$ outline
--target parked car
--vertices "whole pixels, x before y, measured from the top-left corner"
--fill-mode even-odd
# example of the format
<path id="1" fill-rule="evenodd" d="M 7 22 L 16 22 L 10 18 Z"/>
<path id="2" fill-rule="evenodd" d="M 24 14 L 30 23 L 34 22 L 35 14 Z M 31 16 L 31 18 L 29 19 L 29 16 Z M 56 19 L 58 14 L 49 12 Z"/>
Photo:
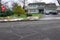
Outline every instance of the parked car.
<path id="1" fill-rule="evenodd" d="M 56 15 L 59 13 L 57 12 L 51 12 L 48 14 Z"/>
<path id="2" fill-rule="evenodd" d="M 44 14 L 49 15 L 51 13 L 46 13 Z"/>

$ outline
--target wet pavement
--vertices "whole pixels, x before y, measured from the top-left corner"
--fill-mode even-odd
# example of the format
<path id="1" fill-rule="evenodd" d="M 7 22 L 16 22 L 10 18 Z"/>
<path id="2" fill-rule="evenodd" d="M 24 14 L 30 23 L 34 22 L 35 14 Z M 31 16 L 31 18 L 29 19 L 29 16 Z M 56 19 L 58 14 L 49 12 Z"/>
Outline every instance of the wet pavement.
<path id="1" fill-rule="evenodd" d="M 43 20 L 37 21 L 24 21 L 20 22 L 22 21 L 18 22 L 0 22 L 0 40 L 60 40 L 60 20 L 56 19 L 58 20 L 47 20 L 41 21 Z"/>

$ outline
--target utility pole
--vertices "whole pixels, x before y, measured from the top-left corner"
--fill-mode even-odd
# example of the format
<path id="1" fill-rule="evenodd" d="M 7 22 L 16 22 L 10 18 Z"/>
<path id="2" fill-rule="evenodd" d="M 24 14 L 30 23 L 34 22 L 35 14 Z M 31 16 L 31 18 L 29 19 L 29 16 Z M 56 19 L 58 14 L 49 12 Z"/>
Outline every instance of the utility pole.
<path id="1" fill-rule="evenodd" d="M 23 0 L 23 9 L 25 9 L 25 4 L 26 0 Z"/>
<path id="2" fill-rule="evenodd" d="M 1 12 L 1 0 L 0 1 L 0 14 Z"/>

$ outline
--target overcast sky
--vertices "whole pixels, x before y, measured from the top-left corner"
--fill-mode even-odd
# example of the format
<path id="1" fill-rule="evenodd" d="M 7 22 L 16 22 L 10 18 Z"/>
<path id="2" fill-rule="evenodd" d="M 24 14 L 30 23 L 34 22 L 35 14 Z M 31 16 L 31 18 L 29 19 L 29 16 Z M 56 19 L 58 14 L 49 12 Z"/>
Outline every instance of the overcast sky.
<path id="1" fill-rule="evenodd" d="M 57 0 L 28 0 L 27 3 L 28 5 L 28 3 L 39 2 L 51 3 L 56 3 L 57 6 L 58 4 Z M 10 2 L 7 4 L 11 6 L 11 1 L 13 1 L 21 4 L 22 6 L 22 3 L 17 0 L 2 0 L 2 4 L 3 3 L 10 1 Z M 20 0 L 20 1 L 21 1 L 22 0 Z"/>
<path id="2" fill-rule="evenodd" d="M 51 3 L 56 3 L 56 5 L 59 5 L 57 1 L 58 0 L 34 0 L 36 1 L 32 0 L 29 0 L 29 2 L 40 2 Z"/>

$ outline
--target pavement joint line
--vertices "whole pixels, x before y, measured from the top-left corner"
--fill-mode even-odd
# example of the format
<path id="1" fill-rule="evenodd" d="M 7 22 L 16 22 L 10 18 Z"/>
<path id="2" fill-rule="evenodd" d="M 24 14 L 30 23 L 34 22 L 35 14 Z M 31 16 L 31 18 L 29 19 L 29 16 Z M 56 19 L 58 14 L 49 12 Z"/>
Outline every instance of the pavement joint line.
<path id="1" fill-rule="evenodd" d="M 16 33 L 15 31 L 15 34 L 12 29 L 9 31 L 13 32 L 13 34 L 14 34 L 19 37 L 20 37 L 20 40 L 26 37 L 36 35 L 38 33 L 40 32 L 35 31 L 33 32 L 36 32 L 26 36 L 22 36 Z M 13 28 L 13 26 L 10 27 Z"/>
<path id="2" fill-rule="evenodd" d="M 31 36 L 38 34 L 40 32 L 36 33 L 35 33 L 25 36 L 22 38 L 21 39 Z"/>
<path id="3" fill-rule="evenodd" d="M 15 31 L 15 34 L 13 30 L 9 30 L 12 32 L 14 33 L 12 34 L 14 34 L 19 37 L 20 37 L 20 40 L 24 38 L 29 36 L 36 35 L 38 33 L 40 32 L 34 31 L 37 33 L 33 33 L 31 34 L 26 36 L 22 36 L 16 33 Z M 13 26 L 10 27 L 13 28 Z"/>
<path id="4" fill-rule="evenodd" d="M 34 31 L 35 33 L 30 34 L 26 36 L 22 36 L 12 30 L 11 30 L 13 33 L 19 37 L 21 36 L 20 40 L 21 39 L 22 39 L 26 37 L 34 35 L 40 32 Z"/>
<path id="5" fill-rule="evenodd" d="M 21 38 L 19 39 L 21 39 L 31 36 L 35 35 L 40 32 L 34 31 L 36 32 L 26 36 L 22 36 L 12 30 L 10 31 L 14 33 L 12 34 L 14 34 L 19 37 Z"/>
<path id="6" fill-rule="evenodd" d="M 13 28 L 12 24 L 11 27 L 10 31 L 21 39 L 24 37 L 20 35 L 18 35 L 18 34 L 13 32 L 12 28 Z"/>
<path id="7" fill-rule="evenodd" d="M 39 33 L 39 32 L 34 29 L 36 33 L 31 34 L 23 37 L 22 39 L 27 37 L 35 35 Z"/>
<path id="8" fill-rule="evenodd" d="M 21 39 L 24 37 L 18 34 L 13 32 L 13 30 L 10 31 Z"/>

